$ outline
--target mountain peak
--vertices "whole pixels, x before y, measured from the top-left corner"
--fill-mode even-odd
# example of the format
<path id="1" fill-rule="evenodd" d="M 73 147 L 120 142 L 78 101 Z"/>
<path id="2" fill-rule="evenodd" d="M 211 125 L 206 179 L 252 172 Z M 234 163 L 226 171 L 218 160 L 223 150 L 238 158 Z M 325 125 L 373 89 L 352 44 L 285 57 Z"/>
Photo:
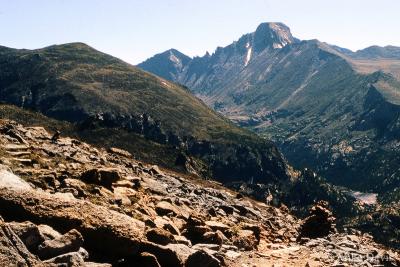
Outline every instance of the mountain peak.
<path id="1" fill-rule="evenodd" d="M 256 51 L 261 51 L 268 47 L 277 48 L 281 48 L 285 46 L 294 42 L 295 40 L 290 31 L 290 28 L 285 25 L 286 24 L 275 22 L 266 22 L 259 25 L 254 33 L 254 47 Z"/>
<path id="2" fill-rule="evenodd" d="M 137 66 L 145 70 L 150 70 L 157 75 L 165 78 L 169 80 L 173 80 L 173 79 L 188 63 L 192 59 L 186 55 L 175 49 L 171 48 L 171 49 L 165 51 L 152 57 L 141 63 Z M 163 67 L 156 67 L 161 65 Z"/>
<path id="3" fill-rule="evenodd" d="M 171 49 L 166 52 L 168 57 L 171 62 L 177 66 L 177 67 L 182 68 L 186 61 L 190 60 L 190 58 L 184 54 L 179 51 L 175 49 Z"/>
<path id="4" fill-rule="evenodd" d="M 172 62 L 176 63 L 182 60 L 184 61 L 189 60 L 191 58 L 186 55 L 177 50 L 178 49 L 171 48 L 159 54 L 156 54 L 153 58 L 163 57 L 164 58 L 168 59 Z"/>

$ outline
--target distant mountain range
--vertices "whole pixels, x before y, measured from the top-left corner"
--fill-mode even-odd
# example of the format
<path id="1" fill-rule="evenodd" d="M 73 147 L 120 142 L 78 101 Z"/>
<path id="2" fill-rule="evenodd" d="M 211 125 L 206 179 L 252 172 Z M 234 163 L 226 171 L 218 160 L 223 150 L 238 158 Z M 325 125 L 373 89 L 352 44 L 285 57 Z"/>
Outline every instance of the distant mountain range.
<path id="1" fill-rule="evenodd" d="M 208 105 L 233 121 L 275 141 L 284 154 L 295 167 L 309 167 L 336 184 L 348 186 L 354 189 L 384 192 L 399 185 L 400 169 L 399 153 L 400 145 L 400 48 L 392 46 L 381 47 L 373 46 L 356 52 L 315 40 L 304 41 L 293 37 L 288 27 L 281 23 L 261 23 L 254 33 L 245 34 L 236 41 L 225 47 L 218 47 L 212 55 L 191 58 L 173 49 L 157 55 L 138 65 L 141 68 L 188 87 Z"/>

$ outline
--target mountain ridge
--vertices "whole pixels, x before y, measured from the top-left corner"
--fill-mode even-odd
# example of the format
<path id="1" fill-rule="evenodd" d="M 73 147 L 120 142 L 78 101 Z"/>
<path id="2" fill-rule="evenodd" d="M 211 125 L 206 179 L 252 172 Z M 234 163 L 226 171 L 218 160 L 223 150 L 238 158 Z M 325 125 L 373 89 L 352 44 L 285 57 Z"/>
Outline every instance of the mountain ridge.
<path id="1" fill-rule="evenodd" d="M 36 50 L 19 50 L 2 48 L 0 54 L 0 101 L 40 112 L 46 116 L 61 120 L 65 120 L 76 125 L 81 134 L 98 142 L 107 138 L 109 133 L 115 133 L 111 140 L 120 147 L 128 147 L 132 153 L 144 154 L 144 157 L 157 160 L 157 155 L 152 153 L 151 149 L 162 146 L 167 160 L 162 160 L 171 168 L 182 168 L 204 177 L 213 177 L 222 181 L 233 180 L 275 182 L 289 180 L 286 161 L 272 142 L 257 137 L 254 133 L 236 126 L 221 115 L 211 110 L 201 101 L 196 98 L 185 88 L 141 70 L 118 59 L 98 51 L 82 43 L 58 45 Z M 143 140 L 148 140 L 157 144 L 148 146 Z M 134 147 L 133 141 L 138 141 L 139 147 Z"/>
<path id="2" fill-rule="evenodd" d="M 299 40 L 277 49 L 268 48 L 252 54 L 248 61 L 245 53 L 240 50 L 248 33 L 224 48 L 219 48 L 209 57 L 193 59 L 183 70 L 175 81 L 187 86 L 199 97 L 212 108 L 228 117 L 235 122 L 275 141 L 288 159 L 296 167 L 307 167 L 315 170 L 333 182 L 348 186 L 354 186 L 361 190 L 378 190 L 374 185 L 381 179 L 393 175 L 397 168 L 395 163 L 395 141 L 387 139 L 385 135 L 397 135 L 398 108 L 395 107 L 400 99 L 399 86 L 400 62 L 396 57 L 396 52 L 399 48 L 391 46 L 380 48 L 368 48 L 355 52 L 315 40 L 303 41 Z M 363 181 L 364 173 L 370 174 L 374 181 Z M 385 163 L 383 154 L 391 158 Z M 372 94 L 378 101 L 371 101 Z M 300 156 L 300 150 L 306 154 Z"/>

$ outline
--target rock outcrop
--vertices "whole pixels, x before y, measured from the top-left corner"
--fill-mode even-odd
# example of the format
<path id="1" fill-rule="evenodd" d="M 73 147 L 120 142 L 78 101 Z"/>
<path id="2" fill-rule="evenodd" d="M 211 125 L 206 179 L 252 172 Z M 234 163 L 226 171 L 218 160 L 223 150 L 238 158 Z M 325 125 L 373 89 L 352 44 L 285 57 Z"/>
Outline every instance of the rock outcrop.
<path id="1" fill-rule="evenodd" d="M 331 233 L 335 232 L 335 219 L 332 214 L 332 213 L 328 208 L 329 204 L 325 201 L 320 201 L 311 207 L 309 216 L 303 220 L 300 231 L 300 237 L 307 237 L 312 238 L 323 237 L 327 236 Z"/>

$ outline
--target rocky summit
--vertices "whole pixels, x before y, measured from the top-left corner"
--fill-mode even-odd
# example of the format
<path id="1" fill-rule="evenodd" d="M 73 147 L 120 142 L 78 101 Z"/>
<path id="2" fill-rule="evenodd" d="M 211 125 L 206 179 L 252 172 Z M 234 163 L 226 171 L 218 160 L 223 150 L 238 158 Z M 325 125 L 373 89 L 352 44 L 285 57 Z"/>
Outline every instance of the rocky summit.
<path id="1" fill-rule="evenodd" d="M 250 199 L 224 187 L 218 182 L 208 181 L 144 163 L 134 159 L 131 153 L 117 148 L 106 149 L 89 145 L 79 140 L 48 132 L 42 127 L 25 127 L 10 120 L 0 120 L 0 207 L 0 260 L 3 266 L 190 266 L 379 266 L 400 266 L 400 259 L 397 253 L 374 242 L 371 236 L 352 229 L 338 232 L 326 203 L 317 203 L 310 211 L 310 216 L 302 221 L 289 213 L 286 207 L 277 208 Z"/>

